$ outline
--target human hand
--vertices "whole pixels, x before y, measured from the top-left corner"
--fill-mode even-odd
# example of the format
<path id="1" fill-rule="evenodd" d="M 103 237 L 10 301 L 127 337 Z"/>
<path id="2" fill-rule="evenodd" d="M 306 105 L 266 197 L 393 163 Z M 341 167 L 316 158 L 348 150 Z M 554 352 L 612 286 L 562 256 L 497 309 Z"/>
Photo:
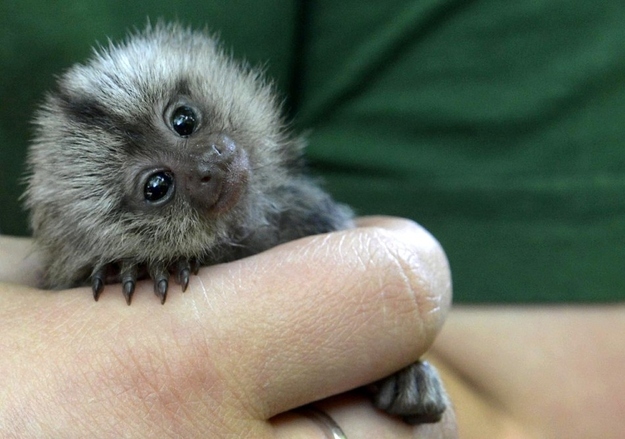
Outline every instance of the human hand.
<path id="1" fill-rule="evenodd" d="M 554 439 L 558 438 L 577 439 L 593 438 L 618 439 L 625 437 L 625 383 L 621 368 L 625 361 L 625 345 L 621 336 L 625 331 L 625 303 L 560 305 L 477 305 L 455 307 L 430 353 L 435 358 L 441 374 L 446 380 L 446 387 L 458 410 L 458 424 L 464 439 L 483 438 Z"/>
<path id="2" fill-rule="evenodd" d="M 239 261 L 203 268 L 184 294 L 172 289 L 165 307 L 152 295 L 150 282 L 139 283 L 131 307 L 126 306 L 118 286 L 107 286 L 97 304 L 85 288 L 47 294 L 18 284 L 0 284 L 0 352 L 0 377 L 0 430 L 19 437 L 207 437 L 322 438 L 319 426 L 291 409 L 313 402 L 337 421 L 349 439 L 372 437 L 455 437 L 455 424 L 450 410 L 442 423 L 412 428 L 378 411 L 359 393 L 337 395 L 376 380 L 414 362 L 428 349 L 446 317 L 451 297 L 449 272 L 443 251 L 429 234 L 409 221 L 385 218 L 362 218 L 357 229 L 304 238 Z M 3 280 L 34 285 L 37 259 L 17 259 L 29 241 L 9 241 L 16 245 L 10 255 L 0 255 L 0 266 L 12 265 L 10 272 L 0 271 Z"/>

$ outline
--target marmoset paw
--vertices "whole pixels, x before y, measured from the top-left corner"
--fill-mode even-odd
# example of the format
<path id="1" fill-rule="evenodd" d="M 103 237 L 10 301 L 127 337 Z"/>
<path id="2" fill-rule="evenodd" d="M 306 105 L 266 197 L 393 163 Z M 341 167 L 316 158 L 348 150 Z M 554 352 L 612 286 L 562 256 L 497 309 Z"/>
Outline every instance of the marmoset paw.
<path id="1" fill-rule="evenodd" d="M 131 261 L 123 261 L 120 263 L 105 264 L 95 269 L 91 277 L 91 283 L 94 299 L 97 301 L 106 284 L 120 281 L 122 285 L 122 291 L 127 304 L 130 305 L 137 281 L 145 278 L 149 276 L 154 282 L 154 293 L 160 300 L 162 305 L 165 303 L 169 286 L 169 281 L 170 273 L 174 272 L 176 281 L 181 286 L 183 293 L 187 289 L 191 274 L 197 274 L 199 267 L 199 263 L 195 260 L 183 258 L 173 264 L 161 262 L 148 265 Z"/>
<path id="2" fill-rule="evenodd" d="M 373 400 L 376 407 L 390 414 L 401 416 L 408 424 L 434 423 L 439 421 L 449 402 L 441 380 L 435 368 L 425 361 L 419 361 L 384 379 L 379 381 L 371 386 L 373 393 Z"/>

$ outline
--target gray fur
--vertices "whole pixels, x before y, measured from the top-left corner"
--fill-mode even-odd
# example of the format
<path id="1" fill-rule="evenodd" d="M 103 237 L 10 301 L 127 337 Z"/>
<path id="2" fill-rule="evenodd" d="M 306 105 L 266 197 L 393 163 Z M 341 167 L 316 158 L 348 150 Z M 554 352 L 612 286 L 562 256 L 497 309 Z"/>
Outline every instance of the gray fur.
<path id="1" fill-rule="evenodd" d="M 402 416 L 405 421 L 410 424 L 416 424 L 438 422 L 447 406 L 450 404 L 441 380 L 435 368 L 425 361 L 419 361 L 384 379 L 372 385 L 373 401 L 376 407 L 385 411 L 390 414 Z"/>
<path id="2" fill-rule="evenodd" d="M 43 286 L 56 289 L 85 284 L 95 268 L 130 260 L 148 267 L 169 265 L 182 258 L 194 259 L 207 264 L 258 252 L 284 241 L 308 234 L 347 227 L 351 224 L 349 209 L 336 204 L 301 173 L 300 159 L 303 142 L 285 129 L 273 89 L 257 71 L 234 61 L 223 52 L 210 36 L 174 25 L 157 25 L 131 37 L 124 43 L 99 49 L 86 64 L 73 66 L 60 78 L 57 91 L 49 95 L 36 116 L 36 134 L 29 151 L 26 205 L 30 210 L 32 231 L 45 261 Z M 236 205 L 218 215 L 204 215 L 181 195 L 161 209 L 144 208 L 132 191 L 133 183 L 141 170 L 157 164 L 167 167 L 189 148 L 196 135 L 182 140 L 168 128 L 165 114 L 179 101 L 190 101 L 201 110 L 201 126 L 196 134 L 226 133 L 248 157 L 247 182 Z M 322 221 L 321 228 L 306 223 L 313 212 Z M 304 199 L 293 205 L 292 199 Z"/>
<path id="3" fill-rule="evenodd" d="M 286 131 L 273 89 L 258 72 L 227 57 L 211 36 L 174 25 L 160 24 L 130 36 L 126 42 L 98 49 L 86 64 L 74 66 L 60 77 L 57 90 L 47 96 L 35 119 L 36 133 L 28 154 L 28 171 L 25 204 L 30 209 L 32 231 L 44 263 L 43 288 L 58 289 L 91 283 L 96 301 L 105 284 L 120 280 L 126 301 L 130 304 L 136 280 L 149 275 L 154 281 L 156 294 L 165 302 L 169 273 L 173 271 L 184 289 L 196 265 L 205 265 L 242 258 L 295 238 L 351 227 L 351 210 L 336 203 L 302 172 L 302 140 Z M 377 384 L 374 389 L 376 405 L 411 422 L 436 422 L 448 403 L 435 370 L 420 362 Z M 155 202 L 147 198 L 146 180 L 157 174 L 162 179 L 172 178 L 173 186 Z M 172 127 L 175 114 L 183 105 L 193 109 L 194 131 L 185 136 Z"/>

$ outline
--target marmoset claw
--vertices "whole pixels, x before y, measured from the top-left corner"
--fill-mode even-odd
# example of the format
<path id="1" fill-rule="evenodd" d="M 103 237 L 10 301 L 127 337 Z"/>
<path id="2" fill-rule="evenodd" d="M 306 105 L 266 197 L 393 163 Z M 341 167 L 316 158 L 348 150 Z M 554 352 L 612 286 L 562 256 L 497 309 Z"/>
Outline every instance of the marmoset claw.
<path id="1" fill-rule="evenodd" d="M 177 276 L 177 281 L 181 288 L 184 293 L 188 286 L 189 281 L 192 270 L 190 261 L 188 259 L 184 259 L 179 261 L 176 268 Z"/>
<path id="2" fill-rule="evenodd" d="M 104 265 L 103 267 L 99 267 L 94 270 L 92 276 L 92 288 L 94 300 L 98 301 L 100 295 L 104 288 L 105 282 L 106 268 Z"/>
<path id="3" fill-rule="evenodd" d="M 138 272 L 138 268 L 137 265 L 129 262 L 124 262 L 122 266 L 120 275 L 122 284 L 122 289 L 127 305 L 131 305 L 132 296 L 134 292 L 136 284 Z"/>
<path id="4" fill-rule="evenodd" d="M 157 297 L 159 297 L 161 304 L 165 304 L 167 294 L 168 286 L 169 273 L 165 267 L 161 267 L 154 270 L 150 270 L 151 276 L 154 282 L 154 292 Z"/>

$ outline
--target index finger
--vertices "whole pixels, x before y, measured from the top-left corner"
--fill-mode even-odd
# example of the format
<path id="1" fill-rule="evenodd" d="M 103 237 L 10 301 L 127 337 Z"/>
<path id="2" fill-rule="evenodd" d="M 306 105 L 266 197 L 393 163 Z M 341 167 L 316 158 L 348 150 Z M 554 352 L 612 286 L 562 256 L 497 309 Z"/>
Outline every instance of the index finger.
<path id="1" fill-rule="evenodd" d="M 228 346 L 237 346 L 237 354 L 221 365 L 225 375 L 233 377 L 245 391 L 245 398 L 265 418 L 297 406 L 371 382 L 413 362 L 427 350 L 441 326 L 451 301 L 451 282 L 446 258 L 438 243 L 422 228 L 411 222 L 382 218 L 362 220 L 365 227 L 307 238 L 283 245 L 255 257 L 213 268 L 232 283 L 219 285 L 218 290 L 227 290 L 229 311 L 220 310 L 218 314 L 232 316 L 219 338 Z M 203 275 L 199 280 L 212 282 Z M 203 282 L 208 291 L 213 288 Z"/>
<path id="2" fill-rule="evenodd" d="M 201 269 L 184 295 L 173 288 L 164 307 L 153 297 L 150 281 L 138 284 L 131 308 L 125 304 L 118 286 L 110 285 L 96 304 L 87 288 L 46 294 L 22 288 L 11 293 L 9 288 L 0 298 L 5 343 L 22 340 L 16 361 L 38 365 L 23 372 L 25 381 L 46 380 L 49 398 L 38 397 L 37 404 L 54 407 L 69 394 L 74 402 L 109 399 L 108 409 L 139 424 L 163 422 L 162 412 L 182 422 L 206 415 L 207 410 L 229 425 L 233 419 L 264 420 L 289 409 L 374 381 L 416 360 L 429 346 L 444 320 L 451 297 L 450 278 L 445 255 L 431 235 L 412 222 L 385 218 L 363 219 L 362 227 L 293 241 L 247 259 Z M 150 408 L 145 406 L 145 394 L 152 395 Z M 54 380 L 50 383 L 48 370 L 54 370 Z M 67 423 L 59 416 L 59 425 Z M 73 393 L 66 390 L 69 382 Z"/>

